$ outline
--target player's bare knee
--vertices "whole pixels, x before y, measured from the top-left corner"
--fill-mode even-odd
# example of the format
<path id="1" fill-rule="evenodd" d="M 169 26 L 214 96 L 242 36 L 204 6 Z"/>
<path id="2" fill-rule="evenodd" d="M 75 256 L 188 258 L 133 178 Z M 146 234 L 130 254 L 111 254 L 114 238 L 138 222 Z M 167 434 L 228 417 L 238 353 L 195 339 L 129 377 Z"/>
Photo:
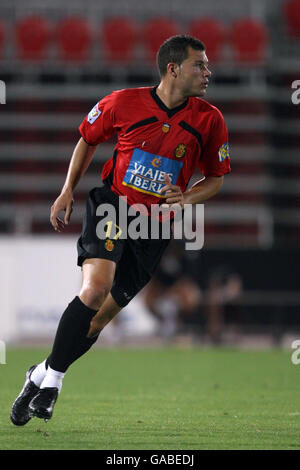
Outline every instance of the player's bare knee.
<path id="1" fill-rule="evenodd" d="M 103 284 L 89 284 L 89 285 L 83 288 L 80 293 L 80 297 L 83 302 L 90 308 L 97 310 L 99 309 L 107 296 L 110 290 L 111 289 L 107 286 Z"/>

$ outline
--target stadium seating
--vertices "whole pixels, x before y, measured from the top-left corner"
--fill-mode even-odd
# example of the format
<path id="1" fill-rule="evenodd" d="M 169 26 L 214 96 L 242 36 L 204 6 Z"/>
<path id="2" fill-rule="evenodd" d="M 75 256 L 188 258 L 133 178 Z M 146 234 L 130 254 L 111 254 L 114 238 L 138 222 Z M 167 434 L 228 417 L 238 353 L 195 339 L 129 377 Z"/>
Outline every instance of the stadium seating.
<path id="1" fill-rule="evenodd" d="M 83 62 L 91 58 L 91 47 L 95 36 L 88 21 L 84 18 L 75 16 L 62 19 L 55 28 L 55 34 L 52 34 L 53 27 L 46 18 L 39 16 L 29 16 L 17 22 L 15 26 L 16 46 L 16 56 L 24 60 L 42 61 L 48 58 L 49 47 L 54 39 L 59 60 Z M 164 40 L 173 35 L 181 33 L 180 27 L 174 20 L 164 17 L 155 17 L 148 20 L 143 24 L 139 24 L 128 17 L 116 16 L 105 20 L 100 30 L 100 50 L 109 62 L 125 65 L 133 62 L 138 44 L 142 44 L 144 49 L 144 58 L 151 62 L 155 61 L 157 50 Z M 225 26 L 215 18 L 204 17 L 193 20 L 186 28 L 188 33 L 203 40 L 209 52 L 209 59 L 216 62 L 223 58 L 224 46 L 229 43 L 233 51 L 233 58 L 239 62 L 259 63 L 265 60 L 268 42 L 268 32 L 265 25 L 256 20 L 246 18 L 237 20 L 232 26 L 231 31 L 227 33 Z M 295 6 L 300 4 L 300 0 L 292 0 L 285 4 L 284 10 L 289 30 L 291 34 L 300 36 L 300 17 Z M 3 48 L 4 28 L 0 25 L 0 55 Z"/>
<path id="2" fill-rule="evenodd" d="M 160 17 L 156 18 L 149 19 L 144 25 L 143 30 L 143 41 L 145 49 L 146 54 L 146 58 L 151 61 L 155 61 L 157 51 L 160 45 L 169 37 L 174 35 L 179 34 L 180 30 L 179 26 L 175 22 L 167 18 Z"/>
<path id="3" fill-rule="evenodd" d="M 2 59 L 4 55 L 5 41 L 5 35 L 6 29 L 4 24 L 2 23 L 0 23 L 0 59 Z"/>
<path id="4" fill-rule="evenodd" d="M 47 19 L 40 16 L 30 16 L 20 20 L 16 23 L 15 30 L 16 47 L 17 57 L 22 60 L 41 61 L 46 58 L 52 37 L 52 29 L 51 25 Z"/>
<path id="5" fill-rule="evenodd" d="M 288 33 L 291 37 L 298 38 L 300 38 L 300 0 L 289 0 L 283 4 L 283 15 Z"/>
<path id="6" fill-rule="evenodd" d="M 265 25 L 256 20 L 245 18 L 247 19 L 240 19 L 233 24 L 229 35 L 229 41 L 233 50 L 234 59 L 240 63 L 260 63 L 264 61 L 266 57 L 268 37 L 267 29 Z"/>
<path id="7" fill-rule="evenodd" d="M 107 60 L 113 63 L 128 63 L 134 58 L 134 53 L 138 38 L 138 26 L 132 19 L 124 17 L 115 17 L 105 21 L 101 32 L 100 43 L 100 48 L 103 49 Z"/>
<path id="8" fill-rule="evenodd" d="M 212 18 L 201 18 L 193 21 L 190 25 L 189 30 L 189 34 L 203 41 L 207 49 L 209 60 L 216 62 L 220 60 L 222 52 L 222 48 L 226 39 L 226 34 L 224 26 L 217 20 Z"/>
<path id="9" fill-rule="evenodd" d="M 56 32 L 56 42 L 58 49 L 60 59 L 67 61 L 83 61 L 89 58 L 92 39 L 91 31 L 89 23 L 84 18 L 74 17 L 64 18 L 58 25 Z"/>

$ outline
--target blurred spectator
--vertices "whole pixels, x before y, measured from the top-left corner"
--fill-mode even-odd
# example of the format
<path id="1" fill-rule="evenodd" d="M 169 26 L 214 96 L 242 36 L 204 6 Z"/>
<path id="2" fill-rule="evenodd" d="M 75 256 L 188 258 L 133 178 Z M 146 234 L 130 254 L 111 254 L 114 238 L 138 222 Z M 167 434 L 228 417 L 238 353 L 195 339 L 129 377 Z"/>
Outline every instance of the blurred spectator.
<path id="1" fill-rule="evenodd" d="M 218 344 L 222 342 L 222 334 L 225 324 L 229 321 L 231 322 L 237 320 L 240 322 L 240 303 L 236 302 L 241 298 L 243 289 L 241 276 L 227 266 L 220 266 L 212 271 L 208 278 L 208 284 L 204 296 L 204 316 L 206 327 L 206 334 L 209 340 L 215 344 Z"/>
<path id="2" fill-rule="evenodd" d="M 239 324 L 241 320 L 240 300 L 242 296 L 243 289 L 242 280 L 239 274 L 227 266 L 219 266 L 212 269 L 207 278 L 207 285 L 202 289 L 192 273 L 193 269 L 182 241 L 173 240 L 166 254 L 162 260 L 152 280 L 144 290 L 144 301 L 146 306 L 161 323 L 160 334 L 165 337 L 171 337 L 192 327 L 195 332 L 199 331 L 199 326 L 203 325 L 205 340 L 214 344 L 221 344 L 223 333 L 227 324 Z"/>
<path id="3" fill-rule="evenodd" d="M 186 252 L 182 241 L 173 240 L 170 245 L 157 270 L 152 280 L 145 289 L 144 299 L 146 305 L 150 310 L 161 322 L 161 326 L 160 333 L 166 337 L 170 337 L 177 333 L 181 323 L 184 323 L 186 317 L 194 317 L 195 313 L 201 302 L 202 293 L 197 283 L 190 273 Z"/>

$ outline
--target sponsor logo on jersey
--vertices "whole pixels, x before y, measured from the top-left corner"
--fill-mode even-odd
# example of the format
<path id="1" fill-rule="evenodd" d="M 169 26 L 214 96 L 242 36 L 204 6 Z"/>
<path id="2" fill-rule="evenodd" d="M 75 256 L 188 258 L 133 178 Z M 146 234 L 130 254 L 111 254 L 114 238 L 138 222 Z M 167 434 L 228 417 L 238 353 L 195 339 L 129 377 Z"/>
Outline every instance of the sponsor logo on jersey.
<path id="1" fill-rule="evenodd" d="M 152 166 L 156 168 L 160 167 L 162 162 L 162 157 L 155 157 L 151 162 Z"/>
<path id="2" fill-rule="evenodd" d="M 93 108 L 88 115 L 88 122 L 91 124 L 93 124 L 97 118 L 101 115 L 101 112 L 98 107 L 98 104 L 96 104 Z"/>
<path id="3" fill-rule="evenodd" d="M 183 157 L 185 155 L 186 151 L 186 146 L 183 144 L 179 144 L 176 148 L 174 152 L 176 157 L 179 158 Z"/>
<path id="4" fill-rule="evenodd" d="M 175 160 L 146 152 L 140 149 L 135 148 L 130 161 L 122 183 L 124 185 L 135 189 L 135 190 L 161 198 L 165 197 L 165 195 L 160 193 L 161 188 L 166 184 L 164 178 L 167 174 L 171 180 L 171 184 L 176 184 L 180 171 L 184 163 Z"/>
<path id="5" fill-rule="evenodd" d="M 227 158 L 229 158 L 229 145 L 228 143 L 224 143 L 219 149 L 218 153 L 219 157 L 219 161 L 222 162 Z"/>
<path id="6" fill-rule="evenodd" d="M 106 239 L 105 246 L 106 250 L 111 252 L 114 248 L 114 244 L 112 240 L 108 239 L 107 241 Z"/>
<path id="7" fill-rule="evenodd" d="M 170 125 L 166 123 L 164 123 L 162 127 L 162 132 L 167 133 L 168 133 L 170 129 Z"/>

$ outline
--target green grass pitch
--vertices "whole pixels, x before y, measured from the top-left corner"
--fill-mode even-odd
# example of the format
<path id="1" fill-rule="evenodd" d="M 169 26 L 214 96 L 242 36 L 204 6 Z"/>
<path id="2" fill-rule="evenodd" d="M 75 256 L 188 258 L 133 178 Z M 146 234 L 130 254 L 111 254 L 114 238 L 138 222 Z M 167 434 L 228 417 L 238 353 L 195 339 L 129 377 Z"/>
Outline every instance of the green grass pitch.
<path id="1" fill-rule="evenodd" d="M 25 427 L 16 427 L 10 421 L 9 416 L 11 405 L 23 385 L 25 372 L 29 366 L 44 359 L 48 351 L 37 349 L 12 349 L 7 351 L 6 365 L 0 365 L 1 388 L 0 401 L 0 449 L 69 449 L 138 450 L 265 449 L 300 449 L 300 366 L 292 365 L 290 353 L 279 350 L 249 351 L 222 348 L 216 349 L 178 349 L 169 347 L 158 349 L 113 349 L 95 348 L 71 366 L 65 377 L 62 391 L 58 399 L 52 419 L 47 423 L 37 418 L 32 419 Z"/>

